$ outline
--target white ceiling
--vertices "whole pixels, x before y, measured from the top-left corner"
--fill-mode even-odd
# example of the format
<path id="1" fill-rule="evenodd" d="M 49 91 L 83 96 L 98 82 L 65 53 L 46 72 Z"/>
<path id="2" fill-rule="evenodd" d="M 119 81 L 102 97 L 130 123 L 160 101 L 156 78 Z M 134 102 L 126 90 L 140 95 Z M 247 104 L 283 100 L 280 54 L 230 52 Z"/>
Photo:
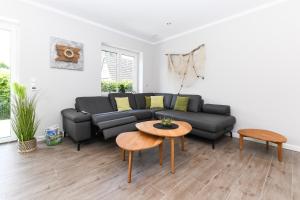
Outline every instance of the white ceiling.
<path id="1" fill-rule="evenodd" d="M 153 43 L 160 41 L 173 36 L 223 19 L 258 7 L 275 1 L 277 0 L 30 0 L 65 12 L 111 28 Z M 171 22 L 172 26 L 166 26 L 166 22 Z"/>

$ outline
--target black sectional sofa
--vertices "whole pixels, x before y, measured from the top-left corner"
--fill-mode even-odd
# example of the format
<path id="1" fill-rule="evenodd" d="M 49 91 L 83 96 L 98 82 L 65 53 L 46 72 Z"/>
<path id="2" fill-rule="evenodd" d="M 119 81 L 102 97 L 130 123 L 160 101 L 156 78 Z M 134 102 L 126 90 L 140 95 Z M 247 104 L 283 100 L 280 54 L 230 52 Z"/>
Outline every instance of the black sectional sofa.
<path id="1" fill-rule="evenodd" d="M 67 133 L 77 144 L 77 149 L 80 150 L 80 143 L 91 138 L 94 134 L 102 134 L 105 140 L 114 137 L 123 132 L 136 130 L 135 124 L 138 122 L 154 119 L 160 119 L 164 117 L 168 117 L 177 120 L 189 122 L 193 128 L 191 134 L 208 139 L 212 141 L 212 146 L 214 149 L 214 141 L 226 133 L 233 134 L 231 132 L 236 121 L 235 117 L 230 115 L 230 106 L 225 105 L 205 104 L 200 95 L 186 95 L 182 94 L 179 96 L 188 96 L 189 100 L 187 112 L 177 111 L 173 110 L 176 100 L 178 95 L 165 93 L 141 93 L 137 94 L 127 93 L 111 93 L 106 97 L 102 96 L 90 97 L 80 97 L 76 98 L 75 107 L 62 110 L 61 112 L 63 120 L 63 129 L 66 135 Z M 145 96 L 164 96 L 164 109 L 146 109 L 146 105 Z M 117 111 L 115 97 L 128 97 L 132 110 L 128 111 Z"/>

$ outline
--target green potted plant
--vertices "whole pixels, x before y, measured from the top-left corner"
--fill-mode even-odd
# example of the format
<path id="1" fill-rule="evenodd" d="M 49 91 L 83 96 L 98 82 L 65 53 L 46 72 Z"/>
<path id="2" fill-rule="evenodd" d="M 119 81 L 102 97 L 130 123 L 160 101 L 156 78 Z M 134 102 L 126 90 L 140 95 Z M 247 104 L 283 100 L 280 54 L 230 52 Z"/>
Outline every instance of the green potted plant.
<path id="1" fill-rule="evenodd" d="M 17 83 L 13 83 L 13 89 L 14 93 L 12 107 L 13 116 L 12 119 L 12 128 L 18 139 L 18 148 L 19 152 L 30 152 L 35 150 L 37 145 L 36 138 L 34 137 L 36 132 L 39 125 L 39 122 L 36 117 L 36 96 L 28 97 L 26 91 L 26 87 Z"/>
<path id="2" fill-rule="evenodd" d="M 126 92 L 124 84 L 119 84 L 118 89 L 119 87 L 119 92 L 121 93 L 125 93 Z"/>
<path id="3" fill-rule="evenodd" d="M 172 125 L 172 119 L 170 118 L 163 118 L 161 121 L 161 125 L 165 127 L 171 127 Z"/>

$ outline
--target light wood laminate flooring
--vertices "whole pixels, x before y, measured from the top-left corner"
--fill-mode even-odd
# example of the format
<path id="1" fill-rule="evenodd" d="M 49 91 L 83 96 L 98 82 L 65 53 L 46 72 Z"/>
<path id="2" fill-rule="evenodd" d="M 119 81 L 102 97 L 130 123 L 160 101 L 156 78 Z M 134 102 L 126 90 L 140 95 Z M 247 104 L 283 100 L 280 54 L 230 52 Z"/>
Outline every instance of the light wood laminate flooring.
<path id="1" fill-rule="evenodd" d="M 279 162 L 277 158 L 276 149 L 271 146 L 267 152 L 265 145 L 249 141 L 245 141 L 244 151 L 240 152 L 238 139 L 225 137 L 217 142 L 215 150 L 212 149 L 210 144 L 200 139 L 193 137 L 187 137 L 185 152 L 180 151 L 180 140 L 176 141 L 175 147 L 176 171 L 175 175 L 170 173 L 170 149 L 168 140 L 164 142 L 164 152 L 163 165 L 159 166 L 159 153 L 158 148 L 146 150 L 139 154 L 134 154 L 133 161 L 132 182 L 127 184 L 127 161 L 122 161 L 120 151 L 114 140 L 108 141 L 96 140 L 82 146 L 81 151 L 77 152 L 75 144 L 67 137 L 61 145 L 49 147 L 42 143 L 38 143 L 38 150 L 32 153 L 20 154 L 16 152 L 16 143 L 0 144 L 0 199 L 6 200 L 15 199 L 56 199 L 70 199 L 74 200 L 93 199 L 105 199 L 109 200 L 120 199 L 161 199 L 165 200 L 170 199 L 212 199 L 216 200 L 253 199 L 289 200 L 294 199 L 300 199 L 300 153 L 287 150 L 283 150 L 283 161 Z"/>

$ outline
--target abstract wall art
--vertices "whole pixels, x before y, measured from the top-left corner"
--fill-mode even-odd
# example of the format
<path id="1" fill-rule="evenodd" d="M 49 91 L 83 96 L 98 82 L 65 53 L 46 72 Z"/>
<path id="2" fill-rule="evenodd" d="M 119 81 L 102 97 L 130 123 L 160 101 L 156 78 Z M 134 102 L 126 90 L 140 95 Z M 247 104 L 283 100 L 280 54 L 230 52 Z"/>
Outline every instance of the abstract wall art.
<path id="1" fill-rule="evenodd" d="M 50 37 L 50 67 L 52 68 L 65 69 L 74 70 L 78 70 L 82 71 L 84 68 L 84 61 L 83 44 L 78 42 L 63 39 L 55 37 Z"/>

